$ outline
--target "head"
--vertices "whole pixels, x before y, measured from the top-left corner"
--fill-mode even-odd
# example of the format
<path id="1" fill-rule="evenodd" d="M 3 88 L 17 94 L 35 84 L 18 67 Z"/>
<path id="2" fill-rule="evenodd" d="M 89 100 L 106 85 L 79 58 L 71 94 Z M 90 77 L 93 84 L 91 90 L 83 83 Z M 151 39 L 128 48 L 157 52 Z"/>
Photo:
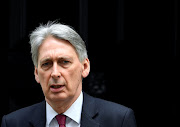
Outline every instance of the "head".
<path id="1" fill-rule="evenodd" d="M 31 48 L 32 58 L 35 68 L 34 72 L 36 81 L 41 85 L 44 94 L 47 102 L 51 102 L 62 101 L 72 101 L 78 97 L 82 89 L 82 79 L 88 76 L 90 70 L 90 66 L 88 58 L 85 44 L 81 37 L 71 27 L 58 23 L 50 22 L 45 25 L 41 25 L 32 32 L 30 36 L 30 40 Z"/>

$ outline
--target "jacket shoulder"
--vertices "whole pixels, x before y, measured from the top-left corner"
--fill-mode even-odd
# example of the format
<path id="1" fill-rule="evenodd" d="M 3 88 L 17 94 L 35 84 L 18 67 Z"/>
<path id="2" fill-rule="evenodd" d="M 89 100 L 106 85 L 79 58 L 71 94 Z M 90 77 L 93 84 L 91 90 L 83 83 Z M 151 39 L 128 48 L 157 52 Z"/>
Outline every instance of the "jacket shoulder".
<path id="1" fill-rule="evenodd" d="M 128 111 L 133 109 L 130 109 L 130 108 L 120 104 L 110 101 L 104 100 L 105 99 L 95 98 L 96 105 L 100 111 L 112 114 L 118 114 L 116 113 L 122 114 L 124 114 Z"/>
<path id="2" fill-rule="evenodd" d="M 88 100 L 88 108 L 85 110 L 91 110 L 87 113 L 91 113 L 90 111 L 97 112 L 96 116 L 93 117 L 100 125 L 104 127 L 108 126 L 117 127 L 115 126 L 130 127 L 136 127 L 136 122 L 133 110 L 130 108 L 120 104 L 109 101 L 103 99 L 97 98 L 87 95 L 85 95 Z M 94 110 L 96 111 L 93 111 Z"/>
<path id="3" fill-rule="evenodd" d="M 109 111 L 110 113 L 114 113 L 121 112 L 121 114 L 126 112 L 126 111 L 131 109 L 123 105 L 110 101 L 109 101 L 99 98 L 94 97 L 85 93 L 83 93 L 84 95 L 84 103 L 86 106 L 88 111 L 89 107 L 90 109 L 94 109 L 94 108 L 99 110 L 100 111 L 104 112 L 105 110 L 107 114 Z"/>
<path id="4" fill-rule="evenodd" d="M 38 112 L 42 114 L 42 111 L 41 113 L 43 106 L 45 109 L 45 101 L 38 103 L 21 109 L 19 109 L 8 114 L 4 116 L 3 115 L 2 122 L 3 120 L 5 124 L 5 121 L 7 125 L 14 125 L 14 126 L 23 124 L 24 125 L 29 124 L 29 122 L 27 122 L 34 118 L 36 113 L 37 115 L 38 113 Z"/>
<path id="5" fill-rule="evenodd" d="M 36 110 L 39 106 L 40 109 L 42 104 L 43 105 L 44 102 L 39 102 L 41 103 L 34 104 L 30 106 L 19 109 L 10 113 L 6 115 L 7 119 L 9 117 L 10 118 L 16 116 L 14 117 L 19 117 L 17 116 L 21 117 L 25 117 L 27 115 L 28 117 L 31 113 L 32 115 L 32 111 L 33 113 L 35 109 Z"/>

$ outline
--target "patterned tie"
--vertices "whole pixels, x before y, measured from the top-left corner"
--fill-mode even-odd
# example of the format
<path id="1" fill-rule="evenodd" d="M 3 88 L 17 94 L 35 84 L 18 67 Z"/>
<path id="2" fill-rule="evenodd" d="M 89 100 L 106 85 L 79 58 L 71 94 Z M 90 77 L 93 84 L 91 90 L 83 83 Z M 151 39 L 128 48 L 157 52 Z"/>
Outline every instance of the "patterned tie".
<path id="1" fill-rule="evenodd" d="M 56 116 L 57 122 L 58 120 L 59 127 L 67 127 L 65 126 L 66 122 L 66 116 L 64 115 L 60 115 L 60 114 Z"/>

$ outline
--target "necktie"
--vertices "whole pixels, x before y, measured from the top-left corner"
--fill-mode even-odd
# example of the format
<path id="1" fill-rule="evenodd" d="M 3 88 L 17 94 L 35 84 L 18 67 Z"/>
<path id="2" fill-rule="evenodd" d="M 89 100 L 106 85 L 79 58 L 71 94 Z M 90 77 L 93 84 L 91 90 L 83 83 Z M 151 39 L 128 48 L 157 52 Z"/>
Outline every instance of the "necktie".
<path id="1" fill-rule="evenodd" d="M 58 120 L 59 127 L 67 127 L 65 126 L 66 122 L 66 116 L 64 115 L 60 115 L 60 114 L 56 116 L 57 122 Z"/>

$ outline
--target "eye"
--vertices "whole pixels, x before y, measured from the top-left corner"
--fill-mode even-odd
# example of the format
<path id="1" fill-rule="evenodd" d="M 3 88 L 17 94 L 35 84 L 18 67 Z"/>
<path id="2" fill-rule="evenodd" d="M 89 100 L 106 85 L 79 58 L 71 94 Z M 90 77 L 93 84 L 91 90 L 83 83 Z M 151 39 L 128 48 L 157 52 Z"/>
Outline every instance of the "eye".
<path id="1" fill-rule="evenodd" d="M 48 66 L 49 65 L 48 61 L 47 63 L 43 63 L 42 66 Z"/>
<path id="2" fill-rule="evenodd" d="M 60 66 L 67 68 L 68 67 L 72 64 L 69 63 L 72 63 L 68 60 L 60 60 L 59 62 Z"/>
<path id="3" fill-rule="evenodd" d="M 65 60 L 61 62 L 64 64 L 68 64 L 69 62 L 70 61 Z"/>
<path id="4" fill-rule="evenodd" d="M 51 64 L 48 62 L 44 63 L 43 62 L 42 66 L 47 66 Z"/>
<path id="5" fill-rule="evenodd" d="M 44 69 L 50 68 L 49 67 L 53 64 L 50 62 L 46 62 L 44 63 L 40 66 Z"/>

